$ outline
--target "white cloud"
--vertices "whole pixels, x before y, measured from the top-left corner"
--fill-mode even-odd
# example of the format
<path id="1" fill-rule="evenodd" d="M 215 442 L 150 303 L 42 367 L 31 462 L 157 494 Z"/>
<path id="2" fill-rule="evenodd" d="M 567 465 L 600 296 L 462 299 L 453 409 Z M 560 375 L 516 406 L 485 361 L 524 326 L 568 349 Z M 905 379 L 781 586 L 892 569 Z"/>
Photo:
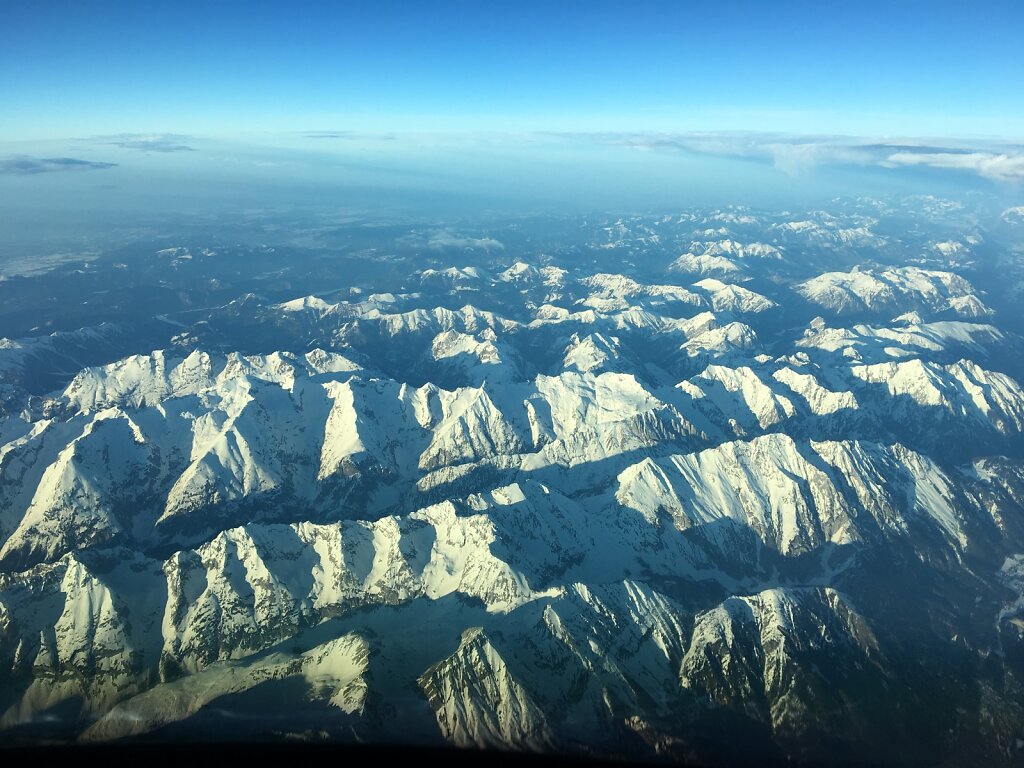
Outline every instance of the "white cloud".
<path id="1" fill-rule="evenodd" d="M 1024 153 L 959 152 L 955 153 L 945 152 L 923 153 L 898 152 L 890 155 L 882 165 L 891 166 L 923 166 L 972 171 L 984 177 L 1001 181 L 1024 181 Z"/>
<path id="2" fill-rule="evenodd" d="M 830 165 L 861 165 L 870 164 L 871 160 L 869 155 L 856 147 L 830 144 L 800 143 L 774 143 L 764 145 L 764 149 L 769 153 L 775 166 L 789 175 L 798 175 L 819 166 Z"/>

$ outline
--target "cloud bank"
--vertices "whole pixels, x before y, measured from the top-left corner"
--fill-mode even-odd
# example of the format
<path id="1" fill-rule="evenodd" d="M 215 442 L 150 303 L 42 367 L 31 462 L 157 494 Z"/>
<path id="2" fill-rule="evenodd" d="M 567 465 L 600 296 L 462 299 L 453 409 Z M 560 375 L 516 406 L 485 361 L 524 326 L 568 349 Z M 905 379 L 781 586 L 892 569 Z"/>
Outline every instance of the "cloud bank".
<path id="1" fill-rule="evenodd" d="M 31 175 L 44 173 L 78 171 L 97 170 L 116 167 L 117 163 L 91 161 L 67 157 L 55 157 L 45 158 L 19 155 L 0 160 L 0 174 L 11 175 Z"/>
<path id="2" fill-rule="evenodd" d="M 1003 181 L 1024 181 L 1024 153 L 1003 153 L 997 154 L 982 152 L 969 152 L 959 153 L 937 152 L 919 153 L 897 152 L 888 157 L 886 163 L 896 166 L 926 165 L 932 167 L 971 171 L 987 178 Z"/>
<path id="3" fill-rule="evenodd" d="M 682 151 L 768 161 L 787 174 L 798 174 L 820 166 L 856 165 L 888 168 L 923 167 L 968 172 L 990 180 L 1005 182 L 1024 182 L 1024 145 L 989 142 L 944 142 L 940 145 L 926 140 L 906 140 L 894 141 L 849 137 L 743 133 L 687 133 L 683 134 L 607 134 L 600 136 L 603 141 L 638 149 Z"/>

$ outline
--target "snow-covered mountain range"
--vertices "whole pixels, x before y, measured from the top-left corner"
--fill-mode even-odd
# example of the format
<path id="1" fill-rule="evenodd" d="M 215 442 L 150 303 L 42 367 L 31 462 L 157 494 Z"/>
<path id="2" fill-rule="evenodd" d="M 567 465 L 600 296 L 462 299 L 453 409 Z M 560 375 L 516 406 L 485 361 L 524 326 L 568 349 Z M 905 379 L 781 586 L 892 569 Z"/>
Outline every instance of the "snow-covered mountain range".
<path id="1" fill-rule="evenodd" d="M 395 263 L 358 286 L 340 280 L 317 294 L 245 293 L 206 309 L 153 318 L 144 336 L 112 324 L 0 342 L 0 740 L 164 738 L 218 728 L 235 705 L 262 714 L 248 735 L 352 739 L 686 760 L 834 761 L 851 749 L 872 761 L 1015 763 L 1024 745 L 1024 395 L 1020 379 L 1018 327 L 955 262 L 981 241 L 928 240 L 929 253 L 949 264 L 901 262 L 905 247 L 863 214 L 766 215 L 733 210 L 608 222 L 579 250 L 465 249 L 456 263 Z"/>

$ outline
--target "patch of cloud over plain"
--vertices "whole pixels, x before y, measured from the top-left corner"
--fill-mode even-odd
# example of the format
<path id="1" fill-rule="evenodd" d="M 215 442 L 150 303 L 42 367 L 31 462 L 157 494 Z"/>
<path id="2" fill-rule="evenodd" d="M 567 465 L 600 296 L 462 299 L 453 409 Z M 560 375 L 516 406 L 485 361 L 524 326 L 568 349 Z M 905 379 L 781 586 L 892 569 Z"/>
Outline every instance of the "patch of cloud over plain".
<path id="1" fill-rule="evenodd" d="M 504 250 L 504 245 L 496 239 L 490 237 L 478 238 L 462 236 L 446 231 L 431 233 L 427 241 L 428 247 L 437 250 L 448 248 L 463 248 L 480 249 L 488 251 L 493 250 Z"/>
<path id="2" fill-rule="evenodd" d="M 11 175 L 30 175 L 57 172 L 99 170 L 116 167 L 118 163 L 91 161 L 77 158 L 65 157 L 35 157 L 23 155 L 9 157 L 0 161 L 0 174 Z"/>
<path id="3" fill-rule="evenodd" d="M 1011 182 L 1024 182 L 1024 145 L 986 141 L 934 144 L 927 140 L 900 139 L 895 141 L 852 137 L 791 135 L 729 132 L 721 133 L 656 134 L 652 133 L 622 134 L 603 134 L 602 141 L 643 150 L 671 150 L 740 158 L 771 161 L 780 170 L 793 175 L 809 171 L 817 167 L 849 165 L 894 168 L 915 166 L 968 172 L 994 181 Z"/>
<path id="4" fill-rule="evenodd" d="M 302 137 L 309 139 L 327 139 L 356 141 L 361 140 L 392 141 L 397 140 L 398 136 L 394 133 L 389 132 L 381 133 L 370 133 L 347 130 L 340 130 L 336 131 L 315 131 L 303 132 Z"/>
<path id="5" fill-rule="evenodd" d="M 130 149 L 143 151 L 168 153 L 173 152 L 186 152 L 195 151 L 194 147 L 186 143 L 192 137 L 179 134 L 115 134 L 117 135 L 101 136 L 95 137 L 98 141 L 125 149 Z"/>

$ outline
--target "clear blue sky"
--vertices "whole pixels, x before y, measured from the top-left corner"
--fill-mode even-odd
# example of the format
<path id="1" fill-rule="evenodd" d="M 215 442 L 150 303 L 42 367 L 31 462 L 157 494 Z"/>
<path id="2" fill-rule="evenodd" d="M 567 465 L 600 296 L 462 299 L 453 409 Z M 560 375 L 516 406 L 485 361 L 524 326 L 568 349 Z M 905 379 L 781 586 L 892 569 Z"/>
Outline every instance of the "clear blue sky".
<path id="1" fill-rule="evenodd" d="M 0 2 L 0 139 L 23 140 L 127 132 L 237 133 L 242 131 L 371 130 L 761 130 L 919 136 L 1024 135 L 1024 2 L 732 2 L 559 2 L 229 2 L 104 2 Z"/>

